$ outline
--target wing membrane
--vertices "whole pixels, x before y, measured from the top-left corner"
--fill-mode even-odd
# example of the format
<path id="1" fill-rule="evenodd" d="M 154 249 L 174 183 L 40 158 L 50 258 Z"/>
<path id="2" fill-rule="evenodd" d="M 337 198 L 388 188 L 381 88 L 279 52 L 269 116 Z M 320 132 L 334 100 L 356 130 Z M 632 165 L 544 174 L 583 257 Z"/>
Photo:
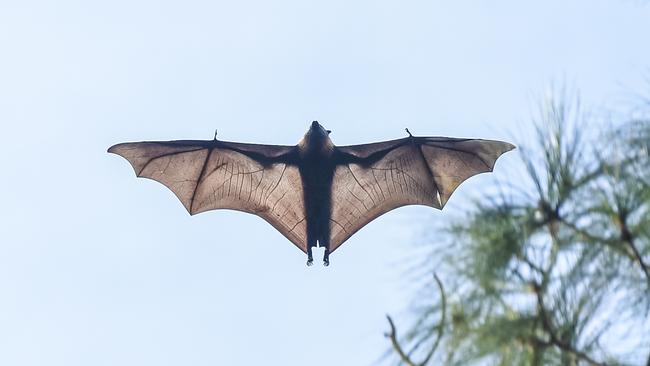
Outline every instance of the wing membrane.
<path id="1" fill-rule="evenodd" d="M 332 191 L 333 199 L 331 225 L 330 251 L 334 251 L 346 240 L 358 230 L 382 214 L 399 207 L 407 205 L 423 205 L 442 209 L 455 189 L 465 180 L 474 175 L 492 170 L 498 157 L 505 152 L 515 147 L 505 142 L 473 139 L 457 139 L 433 137 L 414 137 L 371 144 L 340 147 L 339 151 L 351 157 L 346 164 L 336 166 Z"/>
<path id="2" fill-rule="evenodd" d="M 300 249 L 306 252 L 306 226 L 303 197 L 303 188 L 298 168 L 294 165 L 279 161 L 276 158 L 290 153 L 293 147 L 285 146 L 245 144 L 217 141 L 172 141 L 168 142 L 143 142 L 119 144 L 110 148 L 109 152 L 120 155 L 130 162 L 138 176 L 156 180 L 170 189 L 179 199 L 191 215 L 215 209 L 231 209 L 246 212 L 260 216 L 272 225 Z"/>

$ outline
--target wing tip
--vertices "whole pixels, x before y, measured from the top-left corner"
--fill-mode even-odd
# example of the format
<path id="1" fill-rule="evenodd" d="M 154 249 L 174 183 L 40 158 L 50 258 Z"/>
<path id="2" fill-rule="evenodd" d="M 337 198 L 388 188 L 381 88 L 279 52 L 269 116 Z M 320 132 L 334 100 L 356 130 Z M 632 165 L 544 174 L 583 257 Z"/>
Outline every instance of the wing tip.
<path id="1" fill-rule="evenodd" d="M 123 156 L 120 150 L 121 150 L 122 147 L 129 144 L 130 143 L 119 143 L 113 145 L 107 149 L 107 153 L 110 153 L 118 155 Z"/>
<path id="2" fill-rule="evenodd" d="M 502 155 L 517 148 L 517 146 L 508 142 L 502 141 L 498 141 L 494 140 L 500 145 L 495 146 L 495 150 L 493 151 L 493 155 L 489 160 L 490 164 L 486 163 L 489 169 L 485 172 L 493 172 L 497 161 Z"/>
<path id="3" fill-rule="evenodd" d="M 504 142 L 504 153 L 507 152 L 517 149 L 517 146 L 513 144 L 508 142 Z"/>
<path id="4" fill-rule="evenodd" d="M 134 161 L 127 156 L 122 148 L 126 146 L 132 144 L 130 143 L 119 143 L 112 146 L 107 149 L 107 153 L 109 153 L 117 155 L 127 160 L 133 169 L 134 172 L 136 177 L 141 177 L 141 170 L 135 165 Z"/>

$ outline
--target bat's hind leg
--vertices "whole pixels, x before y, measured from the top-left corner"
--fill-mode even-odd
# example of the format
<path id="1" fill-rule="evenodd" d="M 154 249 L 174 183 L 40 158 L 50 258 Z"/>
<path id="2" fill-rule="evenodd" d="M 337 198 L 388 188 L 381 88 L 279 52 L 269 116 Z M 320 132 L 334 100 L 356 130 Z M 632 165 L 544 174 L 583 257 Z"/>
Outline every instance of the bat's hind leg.
<path id="1" fill-rule="evenodd" d="M 308 254 L 307 266 L 311 266 L 313 265 L 313 261 L 312 248 L 316 247 L 318 242 L 316 234 L 316 229 L 317 229 L 314 225 L 314 224 L 309 221 L 307 223 L 307 256 Z"/>
<path id="2" fill-rule="evenodd" d="M 323 265 L 325 266 L 329 266 L 330 263 L 329 258 L 329 251 L 328 247 L 325 247 L 323 261 Z"/>
<path id="3" fill-rule="evenodd" d="M 319 246 L 324 248 L 323 265 L 327 267 L 330 263 L 329 258 L 329 252 L 330 254 L 329 247 L 329 240 L 319 240 Z"/>
<path id="4" fill-rule="evenodd" d="M 308 246 L 307 251 L 308 258 L 306 264 L 308 266 L 312 266 L 313 264 L 312 246 Z"/>

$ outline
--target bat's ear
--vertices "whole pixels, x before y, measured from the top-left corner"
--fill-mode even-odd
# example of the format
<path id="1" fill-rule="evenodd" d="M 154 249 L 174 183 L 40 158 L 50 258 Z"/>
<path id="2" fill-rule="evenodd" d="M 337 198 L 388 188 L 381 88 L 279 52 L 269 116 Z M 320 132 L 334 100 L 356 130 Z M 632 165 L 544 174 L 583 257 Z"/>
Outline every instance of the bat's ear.
<path id="1" fill-rule="evenodd" d="M 331 134 L 332 131 L 331 130 L 327 130 L 325 131 L 329 134 Z"/>

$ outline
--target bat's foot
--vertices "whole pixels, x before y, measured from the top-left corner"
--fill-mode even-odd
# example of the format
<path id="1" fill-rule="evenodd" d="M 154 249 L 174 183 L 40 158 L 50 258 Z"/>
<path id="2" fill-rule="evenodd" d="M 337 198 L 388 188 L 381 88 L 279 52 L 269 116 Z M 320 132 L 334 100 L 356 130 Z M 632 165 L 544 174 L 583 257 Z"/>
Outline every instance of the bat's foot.
<path id="1" fill-rule="evenodd" d="M 312 266 L 313 264 L 313 258 L 308 258 L 307 262 L 306 263 L 307 266 Z"/>
<path id="2" fill-rule="evenodd" d="M 327 265 L 328 267 L 330 263 L 328 258 L 324 258 L 323 262 L 323 266 L 327 267 Z"/>

